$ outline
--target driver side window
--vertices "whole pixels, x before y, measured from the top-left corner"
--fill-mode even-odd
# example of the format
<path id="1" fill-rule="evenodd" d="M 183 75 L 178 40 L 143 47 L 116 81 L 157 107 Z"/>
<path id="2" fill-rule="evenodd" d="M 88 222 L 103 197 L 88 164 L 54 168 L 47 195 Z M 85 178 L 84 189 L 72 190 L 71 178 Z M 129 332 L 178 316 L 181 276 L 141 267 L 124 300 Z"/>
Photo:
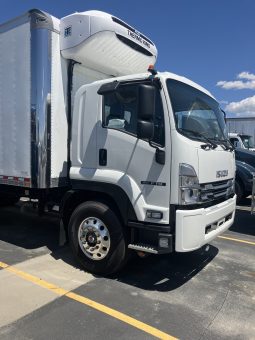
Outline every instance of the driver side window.
<path id="1" fill-rule="evenodd" d="M 139 84 L 126 84 L 120 86 L 119 90 L 113 93 L 108 93 L 103 96 L 103 127 L 107 128 L 116 129 L 137 136 L 137 128 L 138 94 L 138 88 Z M 165 135 L 164 118 L 164 114 L 161 96 L 159 91 L 157 88 L 156 93 L 155 107 L 154 124 L 154 136 L 152 141 L 157 144 L 161 146 L 165 146 Z"/>

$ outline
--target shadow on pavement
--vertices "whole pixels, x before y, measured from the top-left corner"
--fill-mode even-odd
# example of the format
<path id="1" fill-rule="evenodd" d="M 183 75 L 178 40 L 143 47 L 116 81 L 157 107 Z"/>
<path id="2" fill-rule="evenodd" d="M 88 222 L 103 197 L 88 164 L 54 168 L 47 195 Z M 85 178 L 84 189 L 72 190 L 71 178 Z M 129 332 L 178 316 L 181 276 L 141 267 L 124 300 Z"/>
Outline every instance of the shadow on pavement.
<path id="1" fill-rule="evenodd" d="M 48 249 L 52 251 L 59 248 L 59 219 L 54 216 L 50 216 L 46 215 L 39 218 L 36 212 L 29 207 L 25 206 L 21 207 L 17 205 L 16 206 L 3 208 L 0 209 L 0 240 L 28 250 L 31 250 L 46 246 Z"/>
<path id="2" fill-rule="evenodd" d="M 229 230 L 235 232 L 247 235 L 255 236 L 255 215 L 251 215 L 250 209 L 244 210 L 238 209 L 237 207 L 236 213 L 235 220 L 233 224 L 230 228 Z M 251 200 L 248 198 L 244 198 L 238 205 L 242 208 L 246 208 L 246 207 L 251 205 Z"/>
<path id="3" fill-rule="evenodd" d="M 178 253 L 156 256 L 150 256 L 144 259 L 141 259 L 137 257 L 132 261 L 118 274 L 113 277 L 112 278 L 124 283 L 138 287 L 146 290 L 159 291 L 171 291 L 181 286 L 198 274 L 207 264 L 211 262 L 218 253 L 218 248 L 211 245 L 207 245 L 197 251 L 190 253 Z"/>

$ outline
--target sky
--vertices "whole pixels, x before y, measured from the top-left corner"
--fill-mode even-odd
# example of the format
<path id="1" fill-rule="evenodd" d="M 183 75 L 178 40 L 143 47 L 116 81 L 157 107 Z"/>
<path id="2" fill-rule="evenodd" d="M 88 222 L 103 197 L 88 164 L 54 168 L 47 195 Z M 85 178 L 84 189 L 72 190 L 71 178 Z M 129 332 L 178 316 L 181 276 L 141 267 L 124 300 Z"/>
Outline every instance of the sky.
<path id="1" fill-rule="evenodd" d="M 189 78 L 203 86 L 211 92 L 220 103 L 222 108 L 227 112 L 227 116 L 255 116 L 255 0 L 159 0 L 155 1 L 147 0 L 130 0 L 126 1 L 116 0 L 68 0 L 1 0 L 0 24 L 33 8 L 41 9 L 59 18 L 75 12 L 82 12 L 88 10 L 102 10 L 120 18 L 148 37 L 156 44 L 158 51 L 158 59 L 156 67 L 159 71 L 169 71 Z"/>

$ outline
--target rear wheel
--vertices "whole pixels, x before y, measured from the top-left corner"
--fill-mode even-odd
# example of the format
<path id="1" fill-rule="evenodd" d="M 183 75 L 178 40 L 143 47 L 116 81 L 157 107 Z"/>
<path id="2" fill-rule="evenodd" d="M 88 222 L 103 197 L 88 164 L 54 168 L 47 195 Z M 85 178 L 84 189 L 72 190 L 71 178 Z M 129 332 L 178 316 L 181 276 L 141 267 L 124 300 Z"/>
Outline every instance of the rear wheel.
<path id="1" fill-rule="evenodd" d="M 114 211 L 105 204 L 100 202 L 88 201 L 78 206 L 71 216 L 69 227 L 69 237 L 71 247 L 76 258 L 86 270 L 94 274 L 107 275 L 111 274 L 119 270 L 126 262 L 128 252 L 125 235 L 120 221 Z"/>

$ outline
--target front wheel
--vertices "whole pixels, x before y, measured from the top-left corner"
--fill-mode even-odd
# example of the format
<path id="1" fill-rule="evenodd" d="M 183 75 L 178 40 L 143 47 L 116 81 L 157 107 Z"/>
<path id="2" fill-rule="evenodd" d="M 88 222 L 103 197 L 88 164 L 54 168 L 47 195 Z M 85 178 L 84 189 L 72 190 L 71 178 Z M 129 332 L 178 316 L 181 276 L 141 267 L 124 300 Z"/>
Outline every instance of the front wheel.
<path id="1" fill-rule="evenodd" d="M 0 193 L 0 207 L 11 206 L 15 205 L 19 201 L 19 197 L 13 195 L 3 194 L 5 193 Z"/>
<path id="2" fill-rule="evenodd" d="M 119 220 L 114 211 L 105 204 L 99 202 L 90 201 L 83 203 L 76 208 L 71 217 L 68 230 L 71 247 L 76 258 L 86 270 L 94 274 L 109 275 L 119 270 L 126 262 L 128 252 L 124 230 Z"/>

